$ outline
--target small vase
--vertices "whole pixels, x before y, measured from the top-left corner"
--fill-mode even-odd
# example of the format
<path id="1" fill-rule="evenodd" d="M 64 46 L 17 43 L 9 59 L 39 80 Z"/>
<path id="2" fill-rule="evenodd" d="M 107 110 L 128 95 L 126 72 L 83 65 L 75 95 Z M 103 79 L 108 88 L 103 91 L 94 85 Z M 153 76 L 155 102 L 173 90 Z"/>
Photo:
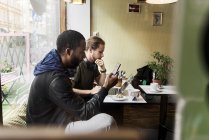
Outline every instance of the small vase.
<path id="1" fill-rule="evenodd" d="M 157 84 L 161 85 L 161 81 L 156 79 L 153 79 L 152 82 L 155 83 L 159 83 Z"/>

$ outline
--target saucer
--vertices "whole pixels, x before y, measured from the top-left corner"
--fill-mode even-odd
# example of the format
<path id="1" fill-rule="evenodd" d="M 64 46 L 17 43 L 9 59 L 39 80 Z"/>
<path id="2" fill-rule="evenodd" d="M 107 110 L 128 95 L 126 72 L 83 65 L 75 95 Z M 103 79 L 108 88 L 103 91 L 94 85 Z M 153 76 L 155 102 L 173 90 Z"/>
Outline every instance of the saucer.
<path id="1" fill-rule="evenodd" d="M 164 87 L 163 86 L 159 86 L 159 89 L 164 89 Z"/>
<path id="2" fill-rule="evenodd" d="M 148 90 L 149 93 L 154 93 L 161 92 L 161 90 L 157 90 L 153 91 L 154 90 Z"/>

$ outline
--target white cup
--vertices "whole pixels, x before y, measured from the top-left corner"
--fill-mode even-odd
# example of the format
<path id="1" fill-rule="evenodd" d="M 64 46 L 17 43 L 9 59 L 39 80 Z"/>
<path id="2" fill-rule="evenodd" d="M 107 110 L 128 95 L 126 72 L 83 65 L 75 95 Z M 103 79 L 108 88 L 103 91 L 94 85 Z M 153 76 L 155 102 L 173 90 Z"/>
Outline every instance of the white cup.
<path id="1" fill-rule="evenodd" d="M 140 94 L 140 90 L 138 89 L 131 89 L 127 92 L 129 92 L 129 97 L 131 100 L 135 97 L 138 97 Z"/>
<path id="2" fill-rule="evenodd" d="M 150 83 L 150 91 L 157 91 L 159 87 L 159 84 L 157 83 Z"/>

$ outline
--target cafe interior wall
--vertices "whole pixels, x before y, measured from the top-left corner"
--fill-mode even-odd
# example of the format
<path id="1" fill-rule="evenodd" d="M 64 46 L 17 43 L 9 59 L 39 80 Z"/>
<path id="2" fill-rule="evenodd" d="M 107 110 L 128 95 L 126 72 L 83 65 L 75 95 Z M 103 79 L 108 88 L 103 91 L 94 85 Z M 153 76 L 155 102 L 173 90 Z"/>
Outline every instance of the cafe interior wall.
<path id="1" fill-rule="evenodd" d="M 136 74 L 136 69 L 145 65 L 151 58 L 150 54 L 154 51 L 159 51 L 172 57 L 173 53 L 171 47 L 173 34 L 172 33 L 172 28 L 175 23 L 173 19 L 176 4 L 157 5 L 153 5 L 144 3 L 140 3 L 141 7 L 141 13 L 128 13 L 128 4 L 137 2 L 133 0 L 106 0 L 102 1 L 96 0 L 91 0 L 91 36 L 94 32 L 98 32 L 100 37 L 104 39 L 106 43 L 106 46 L 104 54 L 104 59 L 106 66 L 108 72 L 111 72 L 117 62 L 122 64 L 121 68 L 127 72 L 127 77 L 131 74 Z M 160 26 L 153 26 L 153 12 L 163 12 L 163 24 Z"/>

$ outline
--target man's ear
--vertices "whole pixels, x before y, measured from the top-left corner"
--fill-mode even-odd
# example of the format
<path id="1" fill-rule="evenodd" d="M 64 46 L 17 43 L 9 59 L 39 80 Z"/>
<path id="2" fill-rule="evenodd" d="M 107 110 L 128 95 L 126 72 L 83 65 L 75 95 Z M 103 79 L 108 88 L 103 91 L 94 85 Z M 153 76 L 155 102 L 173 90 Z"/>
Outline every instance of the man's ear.
<path id="1" fill-rule="evenodd" d="M 71 55 L 72 55 L 73 51 L 73 49 L 68 48 L 65 50 L 66 54 Z"/>

